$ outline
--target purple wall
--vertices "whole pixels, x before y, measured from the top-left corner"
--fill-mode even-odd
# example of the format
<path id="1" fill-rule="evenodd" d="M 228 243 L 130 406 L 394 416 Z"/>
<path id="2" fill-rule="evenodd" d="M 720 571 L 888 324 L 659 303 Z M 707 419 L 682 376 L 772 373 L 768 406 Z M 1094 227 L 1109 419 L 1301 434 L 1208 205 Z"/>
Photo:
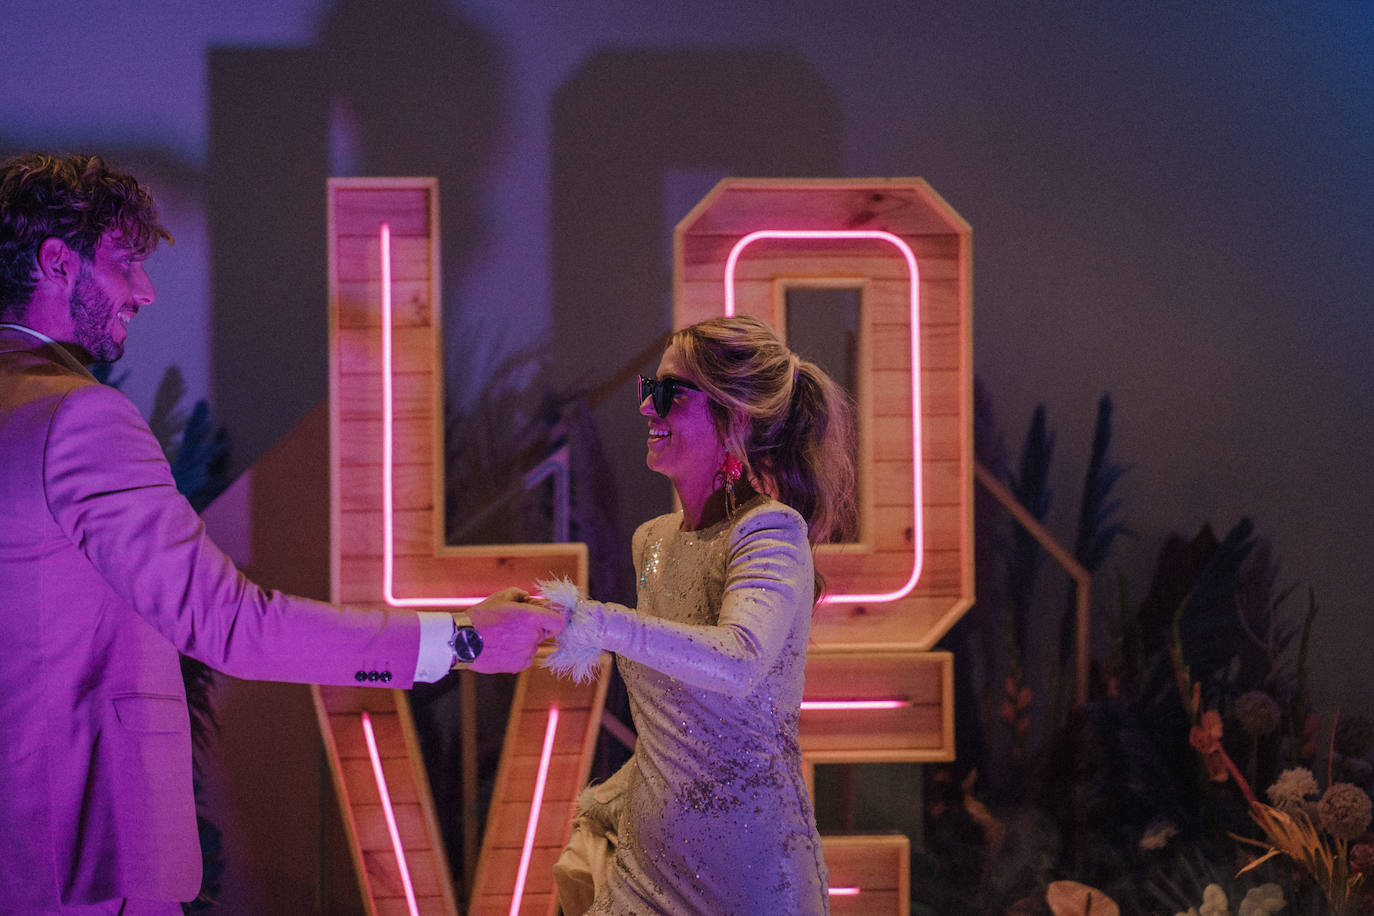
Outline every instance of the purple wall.
<path id="1" fill-rule="evenodd" d="M 165 366 L 180 365 L 193 397 L 208 397 L 232 435 L 236 467 L 248 467 L 325 395 L 323 181 L 328 174 L 427 174 L 441 177 L 448 364 L 453 398 L 466 401 L 502 383 L 495 370 L 511 354 L 533 354 L 536 377 L 556 389 L 605 376 L 670 325 L 668 241 L 672 226 L 715 178 L 728 175 L 923 176 L 975 227 L 975 362 L 1010 442 L 1017 442 L 1038 401 L 1060 433 L 1051 526 L 1069 538 L 1098 395 L 1110 391 L 1116 404 L 1115 456 L 1132 468 L 1122 482 L 1123 518 L 1140 537 L 1118 544 L 1116 559 L 1141 592 L 1163 535 L 1253 517 L 1284 559 L 1284 576 L 1317 590 L 1317 705 L 1374 710 L 1374 687 L 1340 673 L 1366 670 L 1374 586 L 1374 490 L 1364 479 L 1374 454 L 1374 168 L 1374 4 L 1343 2 L 1249 5 L 860 2 L 545 3 L 521 0 L 383 2 L 75 3 L 61 16 L 45 1 L 8 3 L 0 76 L 0 149 L 79 148 L 103 152 L 153 183 L 178 241 L 152 262 L 161 300 L 133 326 L 125 387 L 146 410 Z M 628 389 L 597 414 L 615 461 L 623 525 L 662 509 L 669 494 L 642 466 Z"/>

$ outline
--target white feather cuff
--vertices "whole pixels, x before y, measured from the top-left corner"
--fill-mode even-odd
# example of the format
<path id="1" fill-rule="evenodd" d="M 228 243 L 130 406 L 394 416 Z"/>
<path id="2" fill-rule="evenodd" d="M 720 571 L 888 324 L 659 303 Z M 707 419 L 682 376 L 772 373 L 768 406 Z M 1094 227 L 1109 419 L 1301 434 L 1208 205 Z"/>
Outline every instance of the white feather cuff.
<path id="1" fill-rule="evenodd" d="M 539 580 L 536 584 L 539 591 L 553 608 L 563 616 L 566 628 L 556 637 L 556 649 L 542 663 L 560 677 L 570 678 L 579 683 L 589 683 L 599 675 L 601 666 L 601 648 L 596 638 L 600 628 L 590 609 L 597 605 L 583 597 L 571 581 L 565 577 L 557 579 Z"/>

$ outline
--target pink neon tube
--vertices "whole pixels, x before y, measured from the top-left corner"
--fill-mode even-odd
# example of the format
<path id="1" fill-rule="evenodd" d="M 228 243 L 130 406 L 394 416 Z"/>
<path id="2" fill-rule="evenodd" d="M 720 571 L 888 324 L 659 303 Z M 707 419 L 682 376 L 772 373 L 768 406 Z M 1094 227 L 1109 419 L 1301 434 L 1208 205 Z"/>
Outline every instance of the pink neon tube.
<path id="1" fill-rule="evenodd" d="M 395 595 L 394 494 L 394 469 L 393 334 L 393 317 L 391 259 L 391 238 L 389 224 L 383 222 L 380 227 L 382 360 L 383 410 L 382 448 L 383 454 L 383 596 L 386 603 L 393 607 L 450 607 L 471 606 L 481 601 L 482 597 L 420 597 L 400 598 Z"/>
<path id="2" fill-rule="evenodd" d="M 919 270 L 911 247 L 896 234 L 878 230 L 765 230 L 752 232 L 742 237 L 733 247 L 727 259 L 724 278 L 725 316 L 735 315 L 735 272 L 738 260 L 746 247 L 762 239 L 810 239 L 833 240 L 868 239 L 883 241 L 896 247 L 906 262 L 909 273 L 911 387 L 913 451 L 912 455 L 913 499 L 913 561 L 911 573 L 903 586 L 891 592 L 826 595 L 820 603 L 879 603 L 897 600 L 907 595 L 915 586 L 922 571 L 924 542 L 921 461 L 922 456 L 919 331 Z"/>
<path id="3" fill-rule="evenodd" d="M 800 705 L 802 710 L 880 710 L 901 708 L 910 705 L 906 700 L 887 699 L 885 700 L 847 700 L 825 701 L 803 701 Z"/>
<path id="4" fill-rule="evenodd" d="M 851 886 L 833 887 L 828 888 L 828 894 L 831 896 L 858 896 L 860 893 L 860 888 Z"/>
<path id="5" fill-rule="evenodd" d="M 516 879 L 512 903 L 509 912 L 510 916 L 518 916 L 538 825 L 541 808 L 559 715 L 558 707 L 550 707 L 549 714 L 536 782 Z"/>
<path id="6" fill-rule="evenodd" d="M 380 797 L 389 833 L 405 893 L 409 913 L 413 916 L 419 916 L 418 907 L 407 862 L 400 838 L 397 824 L 381 762 L 369 713 L 363 710 L 361 717 L 364 736 Z"/>

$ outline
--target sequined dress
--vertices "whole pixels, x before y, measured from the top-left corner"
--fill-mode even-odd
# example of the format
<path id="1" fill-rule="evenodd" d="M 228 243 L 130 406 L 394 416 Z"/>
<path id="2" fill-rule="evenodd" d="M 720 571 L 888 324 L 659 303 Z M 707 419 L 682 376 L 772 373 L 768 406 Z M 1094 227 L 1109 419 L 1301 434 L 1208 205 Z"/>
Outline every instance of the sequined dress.
<path id="1" fill-rule="evenodd" d="M 592 793 L 602 811 L 618 811 L 616 861 L 589 912 L 593 914 L 711 914 L 828 914 L 827 877 L 810 798 L 803 779 L 797 731 L 814 589 L 812 560 L 804 521 L 792 508 L 757 496 L 731 518 L 699 531 L 681 531 L 681 513 L 661 516 L 640 526 L 632 543 L 638 578 L 638 608 L 580 600 L 559 645 L 595 645 L 614 653 L 628 692 L 639 741 L 632 759 Z"/>

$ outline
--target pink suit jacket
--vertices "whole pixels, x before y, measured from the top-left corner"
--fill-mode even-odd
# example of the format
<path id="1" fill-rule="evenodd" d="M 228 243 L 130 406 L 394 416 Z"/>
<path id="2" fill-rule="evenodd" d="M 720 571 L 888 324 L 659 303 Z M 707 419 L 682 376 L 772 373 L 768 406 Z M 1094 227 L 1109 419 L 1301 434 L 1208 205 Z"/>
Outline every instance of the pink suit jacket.
<path id="1" fill-rule="evenodd" d="M 419 650 L 419 620 L 410 612 L 351 611 L 262 589 L 246 579 L 207 537 L 200 519 L 177 491 L 159 444 L 128 398 L 96 381 L 68 352 L 11 329 L 0 328 L 0 714 L 0 913 L 47 913 L 112 900 L 183 901 L 198 894 L 201 864 L 192 791 L 191 738 L 177 650 L 240 678 L 353 685 L 359 672 L 390 672 L 389 687 L 410 687 Z"/>

